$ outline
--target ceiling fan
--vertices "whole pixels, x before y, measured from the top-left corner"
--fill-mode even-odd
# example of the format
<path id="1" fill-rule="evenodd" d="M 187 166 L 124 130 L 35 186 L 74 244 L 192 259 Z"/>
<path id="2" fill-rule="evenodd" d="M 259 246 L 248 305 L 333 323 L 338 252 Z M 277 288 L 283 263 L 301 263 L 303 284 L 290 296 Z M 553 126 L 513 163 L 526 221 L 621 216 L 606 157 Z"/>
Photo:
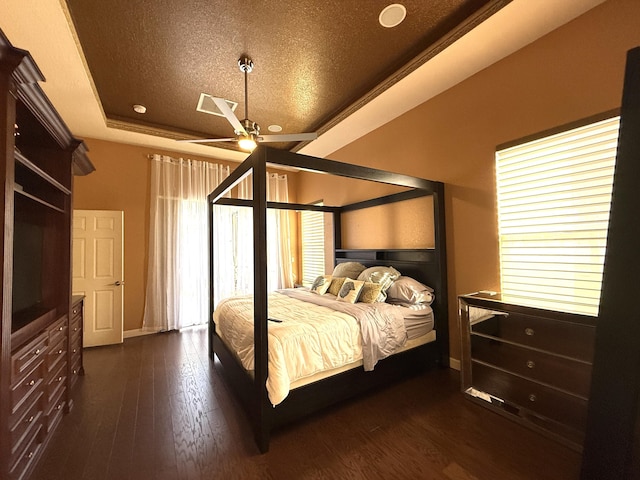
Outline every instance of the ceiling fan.
<path id="1" fill-rule="evenodd" d="M 261 135 L 259 125 L 248 118 L 248 101 L 247 76 L 253 69 L 254 65 L 252 60 L 247 57 L 243 57 L 238 60 L 239 69 L 244 73 L 245 91 L 245 119 L 239 120 L 230 106 L 227 100 L 217 97 L 211 97 L 218 109 L 232 125 L 236 136 L 228 138 L 219 138 L 178 140 L 179 142 L 192 143 L 207 143 L 236 141 L 241 149 L 248 151 L 253 151 L 260 142 L 283 142 L 306 141 L 317 139 L 317 132 L 293 134 Z"/>

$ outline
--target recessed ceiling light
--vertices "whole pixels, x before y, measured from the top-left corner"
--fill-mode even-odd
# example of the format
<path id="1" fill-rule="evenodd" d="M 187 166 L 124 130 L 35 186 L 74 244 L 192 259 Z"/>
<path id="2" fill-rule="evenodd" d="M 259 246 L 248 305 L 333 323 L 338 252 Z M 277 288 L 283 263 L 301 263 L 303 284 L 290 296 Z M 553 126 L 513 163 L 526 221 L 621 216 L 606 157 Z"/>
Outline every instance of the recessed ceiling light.
<path id="1" fill-rule="evenodd" d="M 398 25 L 405 19 L 406 15 L 406 9 L 403 5 L 399 4 L 391 4 L 384 8 L 381 12 L 379 16 L 379 22 L 382 26 L 386 28 L 390 28 L 394 27 Z"/>
<path id="2" fill-rule="evenodd" d="M 268 130 L 272 132 L 280 132 L 282 131 L 282 127 L 279 125 L 274 124 L 268 126 Z"/>
<path id="3" fill-rule="evenodd" d="M 133 105 L 133 110 L 138 113 L 141 114 L 147 113 L 146 112 L 146 108 L 144 105 L 136 104 L 137 105 Z"/>

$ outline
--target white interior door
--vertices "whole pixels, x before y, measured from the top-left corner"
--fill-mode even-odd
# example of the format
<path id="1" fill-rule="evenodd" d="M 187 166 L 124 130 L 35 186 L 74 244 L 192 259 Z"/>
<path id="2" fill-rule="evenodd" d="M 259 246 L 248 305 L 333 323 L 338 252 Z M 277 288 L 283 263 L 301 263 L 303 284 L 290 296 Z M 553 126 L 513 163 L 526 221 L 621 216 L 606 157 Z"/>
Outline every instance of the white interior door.
<path id="1" fill-rule="evenodd" d="M 84 339 L 83 343 L 84 347 L 121 343 L 123 339 L 123 309 L 124 287 L 123 248 L 123 227 L 124 211 L 74 210 L 73 215 L 73 294 L 84 295 Z"/>

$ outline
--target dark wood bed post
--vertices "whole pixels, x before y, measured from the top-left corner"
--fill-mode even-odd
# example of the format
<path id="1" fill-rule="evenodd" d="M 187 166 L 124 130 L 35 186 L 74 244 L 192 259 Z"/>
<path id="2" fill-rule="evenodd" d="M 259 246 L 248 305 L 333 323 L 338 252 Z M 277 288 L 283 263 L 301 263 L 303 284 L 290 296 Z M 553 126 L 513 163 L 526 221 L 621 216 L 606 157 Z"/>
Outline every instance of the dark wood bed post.
<path id="1" fill-rule="evenodd" d="M 628 51 L 621 108 L 621 119 L 612 195 L 599 315 L 597 320 L 594 358 L 581 472 L 582 480 L 634 480 L 640 478 L 640 317 L 634 305 L 640 280 L 640 254 L 638 248 L 640 225 L 637 218 L 640 201 L 640 140 L 637 135 L 640 130 L 640 46 Z"/>
<path id="2" fill-rule="evenodd" d="M 255 407 L 256 423 L 258 427 L 255 432 L 256 441 L 261 452 L 268 451 L 270 433 L 269 402 L 266 386 L 268 374 L 268 342 L 267 325 L 268 321 L 267 296 L 267 213 L 266 183 L 267 179 L 265 152 L 261 148 L 252 153 L 253 161 L 253 229 L 254 257 L 254 358 L 255 372 L 254 383 L 256 403 Z"/>
<path id="3" fill-rule="evenodd" d="M 214 359 L 213 337 L 215 330 L 215 325 L 213 322 L 213 316 L 215 300 L 214 295 L 214 253 L 212 248 L 214 244 L 213 227 L 213 204 L 209 199 L 208 204 L 208 221 L 209 251 L 209 305 L 208 328 L 208 350 L 209 358 Z"/>
<path id="4" fill-rule="evenodd" d="M 434 286 L 438 292 L 439 312 L 441 318 L 437 319 L 437 334 L 442 336 L 448 340 L 439 343 L 439 357 L 440 365 L 444 367 L 449 367 L 449 317 L 448 306 L 449 302 L 448 295 L 447 263 L 446 254 L 446 247 L 444 197 L 444 184 L 439 182 L 433 182 L 433 192 L 434 230 L 435 250 L 437 253 L 437 260 L 441 274 L 441 285 Z"/>

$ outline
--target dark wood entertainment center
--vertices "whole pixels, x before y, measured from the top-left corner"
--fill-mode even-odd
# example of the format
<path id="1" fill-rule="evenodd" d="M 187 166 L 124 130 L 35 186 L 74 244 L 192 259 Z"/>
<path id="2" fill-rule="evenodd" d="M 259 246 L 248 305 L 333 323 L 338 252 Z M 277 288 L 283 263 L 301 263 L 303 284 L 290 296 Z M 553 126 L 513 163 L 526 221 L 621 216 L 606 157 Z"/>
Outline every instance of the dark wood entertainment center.
<path id="1" fill-rule="evenodd" d="M 71 232 L 73 175 L 85 175 L 94 170 L 83 142 L 74 138 L 37 83 L 45 80 L 29 52 L 14 47 L 0 30 L 0 87 L 1 193 L 4 233 L 0 246 L 3 255 L 2 270 L 2 321 L 0 331 L 0 479 L 22 479 L 28 476 L 65 412 L 72 408 L 71 389 L 82 372 L 82 317 L 83 297 L 71 296 Z"/>

